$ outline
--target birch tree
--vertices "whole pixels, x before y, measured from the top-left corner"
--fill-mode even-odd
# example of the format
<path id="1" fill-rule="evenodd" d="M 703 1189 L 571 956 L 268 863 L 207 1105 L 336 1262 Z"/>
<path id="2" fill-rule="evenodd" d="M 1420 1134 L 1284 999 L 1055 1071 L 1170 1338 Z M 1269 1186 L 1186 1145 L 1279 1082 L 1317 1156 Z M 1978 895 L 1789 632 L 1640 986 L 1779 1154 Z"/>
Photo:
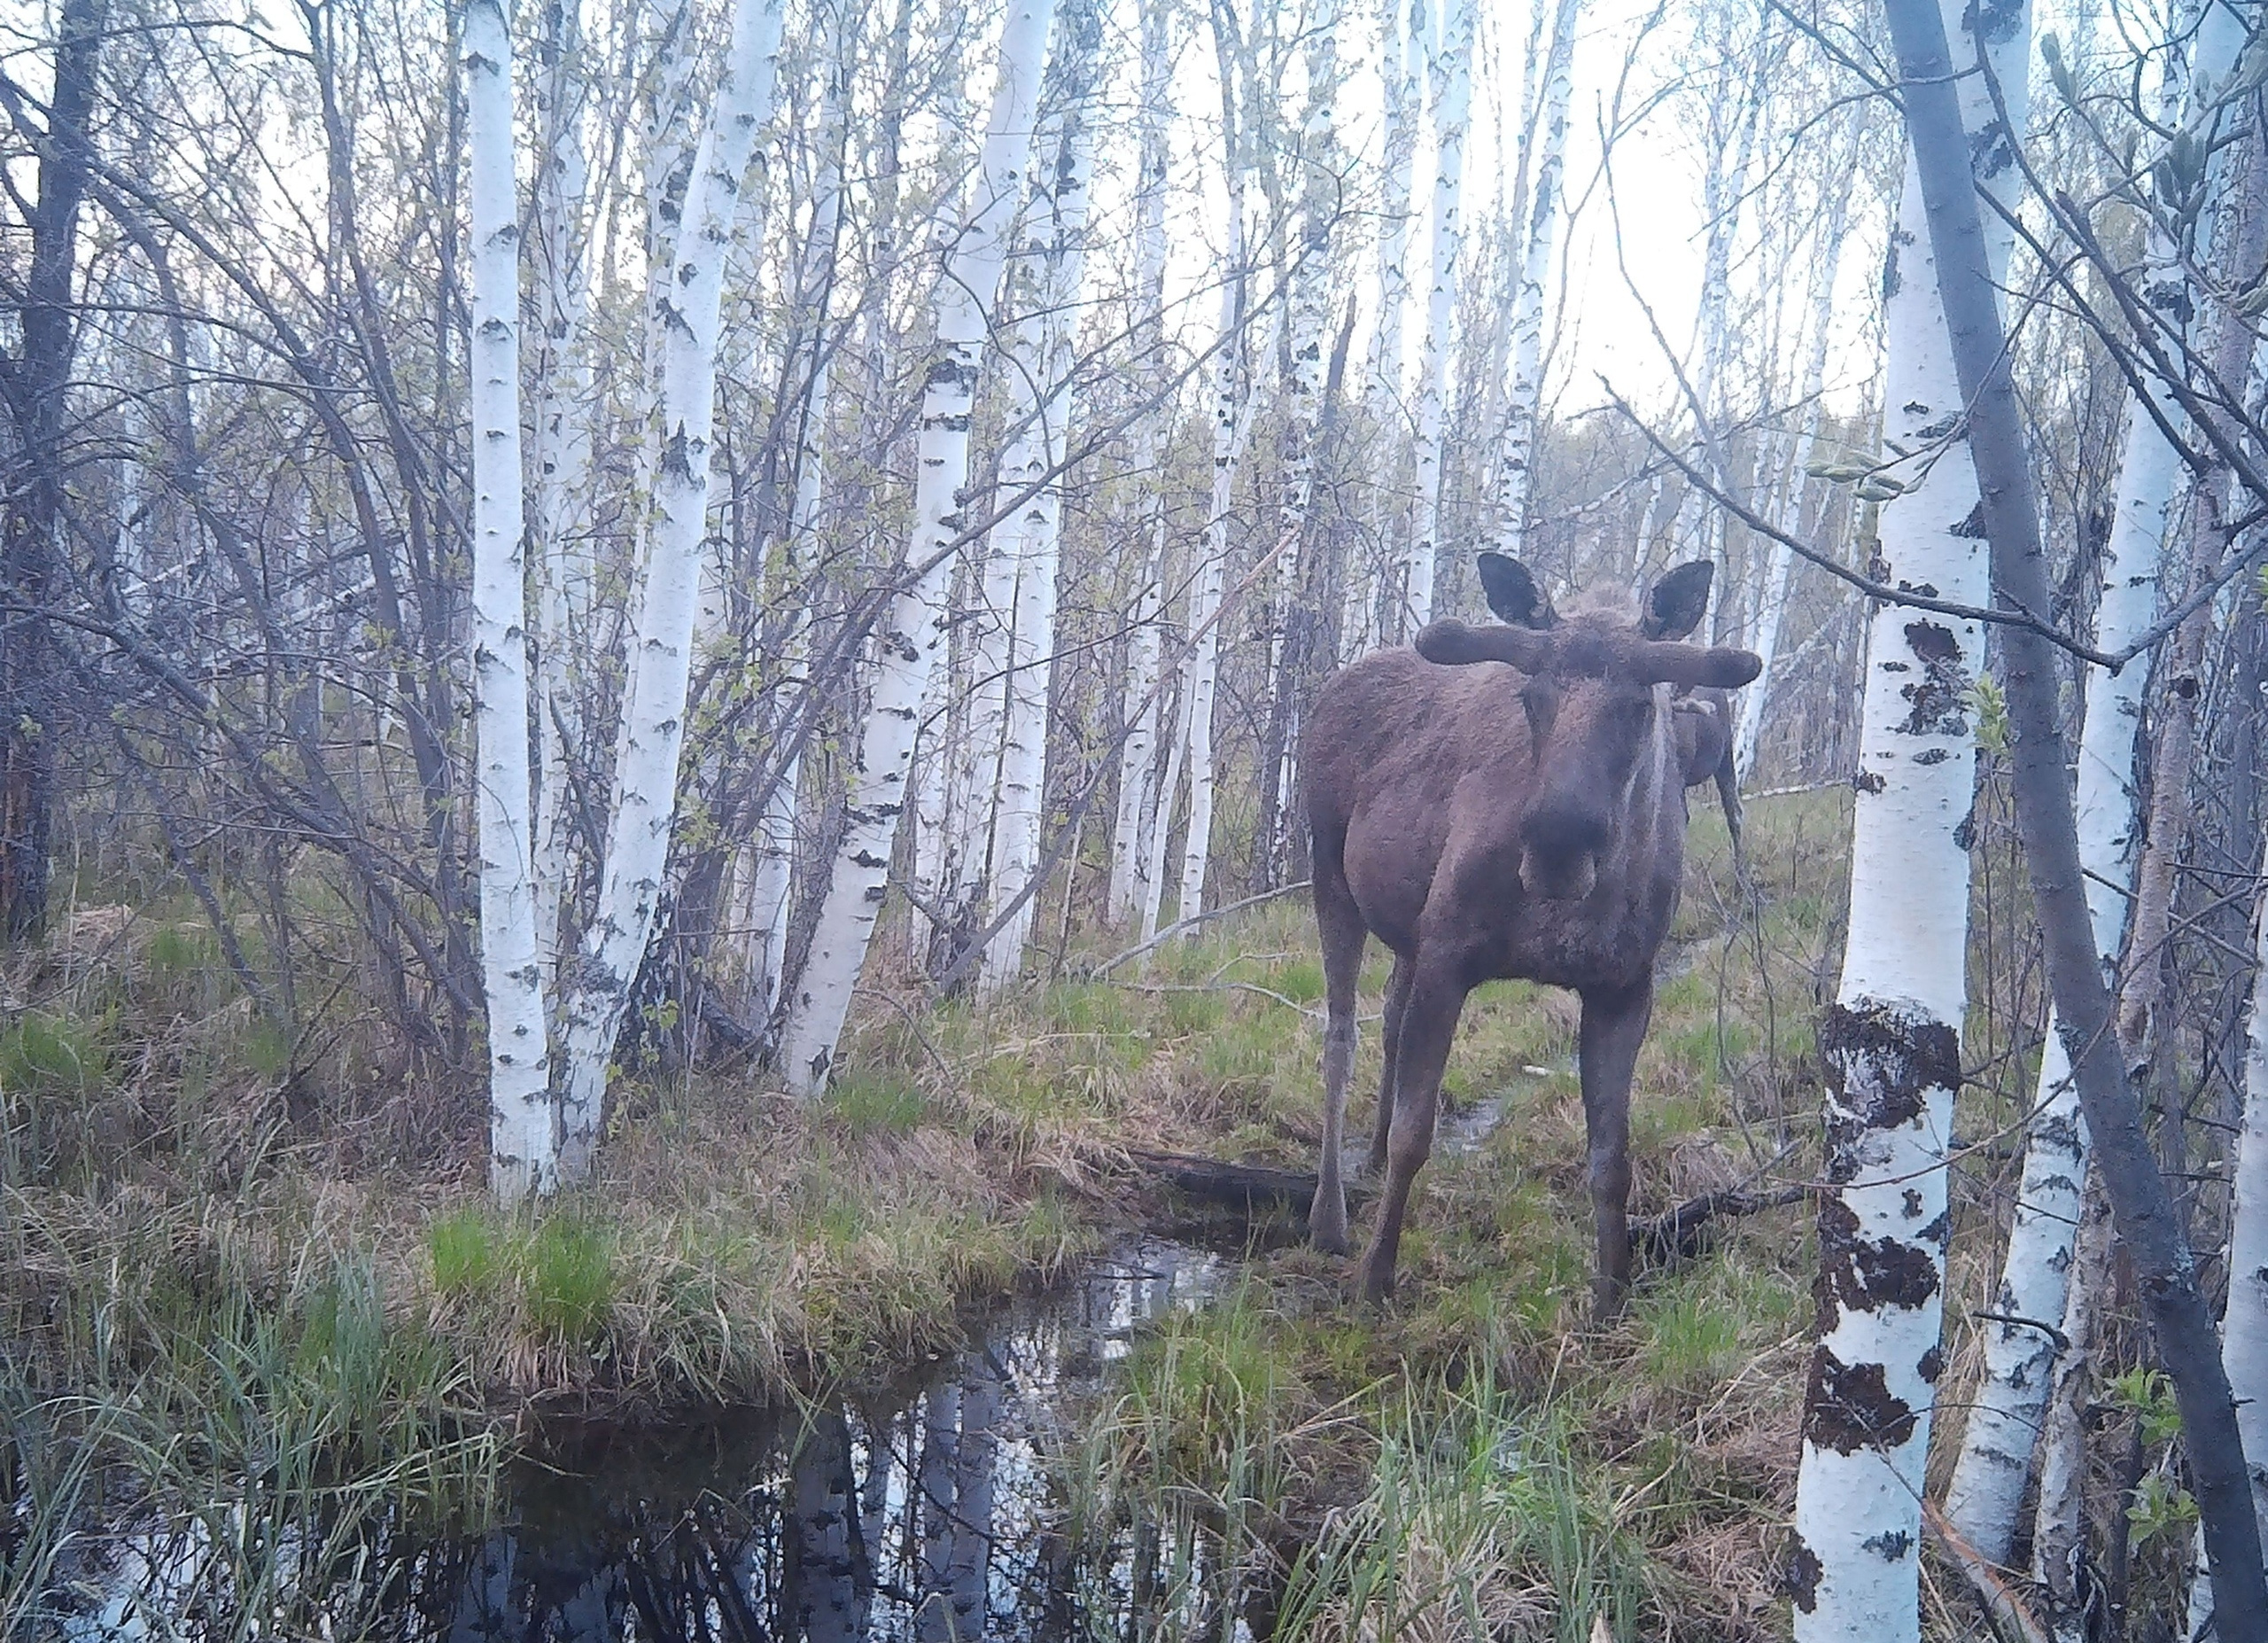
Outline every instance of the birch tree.
<path id="1" fill-rule="evenodd" d="M 1272 884 L 1293 845 L 1301 694 L 1317 623 L 1304 597 L 1302 553 L 1314 498 L 1324 372 L 1324 339 L 1332 297 L 1332 251 L 1342 179 L 1332 106 L 1339 89 L 1335 0 L 1325 0 L 1310 25 L 1307 43 L 1307 105 L 1300 147 L 1301 178 L 1295 266 L 1290 270 L 1277 558 L 1277 616 L 1270 625 L 1267 670 L 1270 701 L 1260 775 L 1262 878 Z"/>
<path id="2" fill-rule="evenodd" d="M 1937 1378 L 1948 1219 L 1944 1159 L 1961 1068 L 1969 871 L 1961 824 L 1970 807 L 1976 751 L 1967 697 L 1982 659 L 1977 624 L 1883 604 L 1873 615 L 1852 835 L 1849 920 L 1839 991 L 1819 1031 L 1828 1072 L 1826 1194 L 1819 1211 L 1820 1314 L 1807 1390 L 1791 1561 L 1797 1638 L 1892 1643 L 1918 1637 L 1919 1501 Z M 1989 568 L 1981 540 L 1962 525 L 1979 503 L 1974 465 L 1960 436 L 1961 398 L 1937 281 L 1912 144 L 1885 280 L 1887 447 L 1912 455 L 1899 471 L 1907 488 L 1881 514 L 1882 575 L 1976 606 L 1989 599 Z M 1961 64 L 1984 64 L 2021 121 L 2029 12 L 1955 8 L 1947 20 Z M 2010 199 L 2021 128 L 2003 128 L 1981 75 L 1961 80 L 1961 113 L 1984 186 Z M 2003 229 L 1993 244 L 1994 270 L 2005 269 L 2009 233 Z"/>
<path id="3" fill-rule="evenodd" d="M 1836 286 L 1850 223 L 1851 190 L 1837 182 L 1859 160 L 1864 135 L 1863 106 L 1855 106 L 1846 120 L 1846 138 L 1830 167 L 1826 209 L 1811 270 L 1814 285 L 1807 353 L 1798 398 L 1802 425 L 1783 521 L 1790 530 L 1800 530 L 1799 508 L 1805 474 L 1820 464 L 1820 432 L 1824 412 L 1823 392 L 1834 315 Z M 1760 582 L 1761 596 L 1749 642 L 1764 664 L 1756 681 L 1736 698 L 1734 750 L 1736 777 L 1746 782 L 1752 769 L 1785 620 L 1795 554 L 1788 541 L 1773 541 Z"/>
<path id="4" fill-rule="evenodd" d="M 1060 42 L 1053 95 L 1060 114 L 1046 133 L 1029 210 L 1046 225 L 1037 272 L 1037 305 L 1020 317 L 1015 343 L 1021 433 L 1001 464 L 1001 482 L 1032 493 L 998 527 L 1014 569 L 1014 605 L 996 806 L 988 872 L 988 923 L 999 923 L 978 969 L 980 992 L 997 993 L 1017 976 L 1032 923 L 1045 782 L 1047 713 L 1052 678 L 1063 487 L 1059 472 L 1077 407 L 1072 368 L 1083 286 L 1096 134 L 1092 99 L 1102 19 L 1098 0 L 1070 0 L 1060 18 Z"/>
<path id="5" fill-rule="evenodd" d="M 652 532 L 644 565 L 643 597 L 629 657 L 599 900 L 568 983 L 563 1016 L 562 1174 L 578 1180 L 588 1172 L 615 1040 L 658 915 L 674 818 L 706 534 L 722 284 L 743 183 L 770 113 L 782 22 L 780 0 L 734 0 L 730 45 L 687 180 L 672 276 L 657 306 L 662 335 L 656 408 L 658 430 Z"/>
<path id="6" fill-rule="evenodd" d="M 1405 639 L 1431 619 L 1442 495 L 1442 446 L 1446 362 L 1456 305 L 1464 147 L 1469 111 L 1474 19 L 1472 0 L 1454 0 L 1446 38 L 1430 53 L 1436 151 L 1432 210 L 1432 264 L 1425 328 L 1420 353 L 1415 438 L 1416 519 L 1403 567 L 1399 636 Z"/>
<path id="7" fill-rule="evenodd" d="M 842 243 L 844 155 L 849 136 L 845 103 L 852 65 L 839 12 L 829 18 L 830 54 L 820 118 L 821 148 L 812 190 L 812 221 L 795 286 L 804 339 L 792 501 L 771 581 L 779 601 L 788 605 L 781 672 L 770 716 L 776 737 L 794 735 L 807 688 L 801 681 L 810 661 L 810 609 L 797 574 L 811 564 L 824 491 L 835 333 L 828 314 Z M 746 924 L 752 941 L 751 998 L 768 1014 L 777 1001 L 792 908 L 790 891 L 805 756 L 797 750 L 787 756 L 757 821 L 747 869 Z"/>
<path id="8" fill-rule="evenodd" d="M 1217 694 L 1220 635 L 1216 620 L 1224 594 L 1231 508 L 1236 480 L 1252 422 L 1247 378 L 1242 358 L 1243 331 L 1250 315 L 1246 214 L 1246 136 L 1237 113 L 1239 51 L 1233 40 L 1234 19 L 1216 0 L 1212 12 L 1219 63 L 1228 202 L 1228 237 L 1222 287 L 1214 418 L 1212 487 L 1202 555 L 1187 604 L 1187 629 L 1190 639 L 1180 684 L 1189 798 L 1178 884 L 1177 918 L 1188 921 L 1200 911 L 1209 851 L 1216 777 L 1215 707 Z M 1146 939 L 1155 922 L 1154 913 L 1144 920 Z M 1170 804 L 1173 788 L 1168 784 L 1163 803 Z"/>
<path id="9" fill-rule="evenodd" d="M 69 383 L 80 335 L 72 298 L 79 261 L 79 216 L 88 186 L 89 128 L 107 32 L 109 0 L 66 0 L 58 9 L 52 86 L 37 169 L 37 195 L 28 205 L 11 189 L 30 240 L 21 285 L 19 357 L 9 362 L 9 409 L 19 426 L 20 469 L 8 474 L 4 509 L 0 514 L 0 588 L 11 608 L 0 629 L 0 932 L 12 942 L 37 936 L 47 919 L 59 740 L 63 734 L 52 632 L 43 607 L 61 572 L 56 547 L 65 507 L 60 448 L 67 419 Z"/>
<path id="10" fill-rule="evenodd" d="M 1405 330 L 1410 288 L 1408 259 L 1418 127 L 1424 109 L 1425 0 L 1386 0 L 1381 8 L 1380 72 L 1384 119 L 1380 217 L 1377 257 L 1379 291 L 1377 323 L 1372 333 L 1368 392 L 1373 424 L 1394 433 L 1394 460 L 1400 460 L 1400 432 L 1408 421 L 1405 402 Z M 1379 642 L 1381 591 L 1398 545 L 1393 540 L 1401 518 L 1392 483 L 1379 486 L 1378 541 L 1360 568 L 1349 566 L 1340 629 L 1340 659 L 1351 659 Z"/>
<path id="11" fill-rule="evenodd" d="M 1129 725 L 1121 757 L 1107 899 L 1112 920 L 1122 923 L 1152 904 L 1151 837 L 1165 825 L 1158 767 L 1162 709 L 1160 691 L 1168 539 L 1164 488 L 1159 469 L 1167 412 L 1160 394 L 1143 409 L 1130 433 L 1130 471 L 1145 542 L 1129 639 L 1123 712 Z M 1164 349 L 1165 208 L 1169 152 L 1171 49 L 1170 13 L 1167 0 L 1143 0 L 1140 22 L 1139 167 L 1135 203 L 1135 274 L 1131 326 L 1137 354 L 1161 370 Z"/>
<path id="12" fill-rule="evenodd" d="M 533 222 L 540 344 L 534 412 L 532 544 L 537 553 L 536 693 L 537 743 L 533 876 L 539 957 L 547 987 L 556 985 L 563 895 L 570 875 L 569 759 L 582 755 L 581 694 L 575 687 L 571 635 L 587 621 L 588 555 L 584 542 L 596 401 L 587 346 L 589 266 L 585 214 L 589 176 L 582 131 L 586 85 L 579 0 L 549 0 Z"/>
<path id="13" fill-rule="evenodd" d="M 1131 620 L 1124 697 L 1128 730 L 1121 756 L 1107 895 L 1109 915 L 1120 923 L 1152 904 L 1151 835 L 1165 826 L 1159 780 L 1161 636 L 1168 537 L 1164 488 L 1159 469 L 1166 414 L 1161 394 L 1143 409 L 1131 432 L 1130 469 L 1146 543 Z M 1161 369 L 1164 348 L 1162 314 L 1166 256 L 1165 212 L 1170 119 L 1170 13 L 1167 0 L 1142 0 L 1140 47 L 1139 167 L 1136 198 L 1134 309 L 1131 329 L 1138 355 Z"/>
<path id="14" fill-rule="evenodd" d="M 1516 559 L 1524 550 L 1536 425 L 1542 387 L 1542 339 L 1544 298 L 1561 207 L 1560 187 L 1573 86 L 1573 53 L 1581 0 L 1558 0 L 1544 76 L 1544 101 L 1538 125 L 1538 144 L 1518 279 L 1511 322 L 1512 367 L 1500 471 L 1495 550 Z"/>
<path id="15" fill-rule="evenodd" d="M 1974 1400 L 1946 1503 L 1947 1516 L 1984 1557 L 1999 1564 L 2008 1560 L 2021 1499 L 2054 1380 L 2056 1335 L 2023 1320 L 2058 1320 L 2064 1316 L 2087 1164 L 2087 1139 L 2070 1063 L 2051 1017 L 2003 1267 L 1985 1333 L 1985 1373 Z M 2098 957 L 2106 979 L 2117 977 L 2134 884 L 2141 824 L 2135 759 L 2147 673 L 2138 663 L 2114 674 L 2098 667 L 2087 671 L 2076 800 L 2078 843 Z M 2181 425 L 2182 413 L 2167 383 L 2146 375 L 2140 384 L 2151 403 L 2130 396 L 2124 413 L 2116 514 L 2101 557 L 2095 648 L 2116 653 L 2132 642 L 2155 615 L 2181 456 L 2163 430 Z M 2215 4 L 2201 17 L 2186 75 L 2177 67 L 2163 91 L 2167 116 L 2182 118 L 2187 84 L 2218 85 L 2233 65 L 2244 30 L 2225 7 Z M 2154 214 L 2145 289 L 2171 294 L 2186 285 L 2185 251 Z M 2179 329 L 2183 308 L 2168 295 L 2163 310 Z"/>
<path id="16" fill-rule="evenodd" d="M 905 801 L 918 717 L 935 668 L 950 638 L 948 600 L 965 520 L 963 492 L 969 468 L 969 422 L 1014 213 L 1022 191 L 1053 0 L 1018 0 L 1007 11 L 1001 40 L 998 84 L 983 144 L 975 206 L 949 238 L 936 293 L 936 357 L 927 378 L 919 424 L 914 526 L 877 646 L 865 726 L 846 799 L 848 826 L 833 860 L 810 955 L 791 1004 L 778 1057 L 790 1090 L 809 1096 L 823 1090 L 887 888 L 889 854 Z"/>
<path id="17" fill-rule="evenodd" d="M 470 0 L 462 22 L 470 202 L 474 616 L 474 685 L 478 762 L 478 830 L 483 974 L 489 1028 L 492 1188 L 509 1204 L 555 1185 L 555 1118 L 532 870 L 520 417 L 519 227 L 514 160 L 512 51 L 501 0 Z"/>
<path id="18" fill-rule="evenodd" d="M 2226 1269 L 2231 1276 L 2223 1326 L 2222 1356 L 2236 1405 L 2236 1417 L 2262 1536 L 2268 1541 L 2268 916 L 2256 912 L 2256 964 L 2249 1014 L 2241 1129 L 2235 1147 Z M 2268 853 L 2263 853 L 2262 879 L 2268 883 Z"/>
<path id="19" fill-rule="evenodd" d="M 2012 791 L 2051 990 L 2120 1237 L 2174 1390 L 2213 1584 L 2218 1624 L 2232 1637 L 2268 1636 L 2268 1580 L 2264 1579 L 2260 1530 L 2233 1397 L 2183 1220 L 2149 1148 L 2134 1090 L 2122 1071 L 2110 993 L 2097 968 L 2067 776 L 2054 663 L 2043 633 L 2019 622 L 2004 628 Z M 2048 609 L 2048 575 L 2023 426 L 1997 299 L 2001 279 L 1986 239 L 1976 191 L 1976 144 L 1964 124 L 1941 14 L 1923 0 L 1891 0 L 1887 8 L 1899 59 L 1901 99 L 1925 200 L 1926 218 L 1976 471 L 1995 593 L 2016 611 Z"/>

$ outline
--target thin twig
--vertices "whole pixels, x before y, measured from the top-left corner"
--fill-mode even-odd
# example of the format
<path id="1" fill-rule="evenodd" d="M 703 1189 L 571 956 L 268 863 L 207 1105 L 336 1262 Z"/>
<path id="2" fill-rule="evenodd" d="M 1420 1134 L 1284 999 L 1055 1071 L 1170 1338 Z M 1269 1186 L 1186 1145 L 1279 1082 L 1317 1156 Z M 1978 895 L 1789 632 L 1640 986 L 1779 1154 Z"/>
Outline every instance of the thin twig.
<path id="1" fill-rule="evenodd" d="M 2049 1643 L 2049 1634 L 2025 1606 L 2006 1577 L 1953 1527 L 1936 1503 L 1924 1499 L 1921 1504 L 1926 1530 L 1966 1577 L 1993 1621 L 2012 1628 L 2023 1643 Z"/>
<path id="2" fill-rule="evenodd" d="M 1880 582 L 1863 575 L 1770 523 L 1713 481 L 1688 458 L 1660 438 L 1602 375 L 1601 385 L 1618 409 L 1694 486 L 1751 530 L 1782 545 L 1872 598 L 1902 607 L 1917 609 L 1964 619 L 2022 628 L 2034 633 L 2071 654 L 2115 674 L 2133 653 L 2117 655 L 2101 652 L 2076 641 L 2047 620 L 2025 611 L 1975 606 L 1919 593 L 1909 588 Z"/>
<path id="3" fill-rule="evenodd" d="M 1099 979 L 1121 964 L 1153 950 L 1172 937 L 1208 922 L 1284 896 L 1310 888 L 1312 880 L 1304 880 L 1259 893 L 1173 923 L 1144 942 L 1084 972 L 1084 979 Z"/>

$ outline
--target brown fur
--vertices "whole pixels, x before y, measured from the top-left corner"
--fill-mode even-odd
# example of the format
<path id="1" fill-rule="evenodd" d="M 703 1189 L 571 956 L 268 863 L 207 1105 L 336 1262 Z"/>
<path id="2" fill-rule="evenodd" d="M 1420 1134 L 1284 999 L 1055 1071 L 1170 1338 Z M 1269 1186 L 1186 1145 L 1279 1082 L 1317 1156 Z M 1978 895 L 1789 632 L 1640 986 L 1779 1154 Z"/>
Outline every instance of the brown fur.
<path id="1" fill-rule="evenodd" d="M 1676 699 L 1673 705 L 1674 731 L 1685 783 L 1689 788 L 1713 781 L 1717 787 L 1736 860 L 1742 850 L 1744 820 L 1734 755 L 1734 712 L 1729 694 L 1724 689 L 1703 687 Z"/>
<path id="2" fill-rule="evenodd" d="M 1562 619 L 1514 561 L 1484 554 L 1480 572 L 1502 628 L 1437 622 L 1410 648 L 1372 654 L 1337 675 L 1318 696 L 1302 756 L 1328 998 L 1324 1143 L 1311 1230 L 1323 1248 L 1348 1247 L 1340 1149 L 1355 1040 L 1355 984 L 1366 937 L 1374 933 L 1395 954 L 1383 1023 L 1386 1065 L 1370 1161 L 1387 1172 L 1376 1232 L 1361 1269 L 1362 1293 L 1374 1302 L 1390 1294 L 1410 1185 L 1430 1150 L 1441 1076 L 1464 996 L 1484 980 L 1518 977 L 1574 989 L 1583 1001 L 1580 1051 L 1599 1253 L 1596 1295 L 1603 1312 L 1617 1306 L 1628 1280 L 1627 1132 L 1629 1078 L 1651 1011 L 1652 962 L 1678 903 L 1686 816 L 1684 789 L 1708 728 L 1698 720 L 1682 736 L 1670 687 L 1722 689 L 1752 679 L 1760 664 L 1746 652 L 1678 644 L 1705 610 L 1711 568 L 1688 565 L 1655 584 L 1643 615 L 1588 605 Z"/>

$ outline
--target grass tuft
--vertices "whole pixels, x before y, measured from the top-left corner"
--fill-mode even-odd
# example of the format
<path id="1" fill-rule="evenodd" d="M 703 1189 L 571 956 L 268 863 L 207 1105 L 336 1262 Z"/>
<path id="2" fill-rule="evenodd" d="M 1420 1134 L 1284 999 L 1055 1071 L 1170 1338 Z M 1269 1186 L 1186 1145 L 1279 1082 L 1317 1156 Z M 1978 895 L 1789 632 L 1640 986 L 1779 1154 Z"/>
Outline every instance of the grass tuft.
<path id="1" fill-rule="evenodd" d="M 479 1207 L 465 1207 L 434 1220 L 426 1230 L 425 1243 L 436 1292 L 447 1298 L 482 1297 L 493 1294 L 514 1264 L 511 1234 Z"/>
<path id="2" fill-rule="evenodd" d="M 538 1226 L 527 1253 L 522 1291 L 529 1319 L 539 1333 L 573 1344 L 592 1345 L 604 1330 L 616 1296 L 615 1236 L 612 1230 L 579 1215 L 555 1215 Z"/>
<path id="3" fill-rule="evenodd" d="M 84 1097 L 98 1093 L 109 1080 L 110 1059 L 105 1040 L 113 1021 L 108 1015 L 91 1022 L 35 1009 L 25 1011 L 4 1032 L 0 1032 L 0 1088 L 11 1093 L 56 1098 Z"/>
<path id="4" fill-rule="evenodd" d="M 847 1075 L 830 1088 L 824 1101 L 825 1110 L 853 1136 L 861 1138 L 878 1133 L 905 1133 L 918 1127 L 926 1116 L 926 1101 L 920 1087 L 885 1075 L 862 1071 Z"/>

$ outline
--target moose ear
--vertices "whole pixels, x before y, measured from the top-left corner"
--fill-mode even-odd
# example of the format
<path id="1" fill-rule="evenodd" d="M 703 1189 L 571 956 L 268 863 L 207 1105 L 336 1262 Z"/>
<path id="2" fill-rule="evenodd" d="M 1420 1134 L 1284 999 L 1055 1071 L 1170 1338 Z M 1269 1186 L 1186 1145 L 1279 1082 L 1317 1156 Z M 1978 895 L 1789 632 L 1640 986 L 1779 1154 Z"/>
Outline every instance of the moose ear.
<path id="1" fill-rule="evenodd" d="M 1518 561 L 1495 552 L 1482 552 L 1478 558 L 1480 578 L 1490 609 L 1502 621 L 1542 631 L 1554 626 L 1557 617 L 1527 569 Z"/>
<path id="2" fill-rule="evenodd" d="M 1698 560 L 1676 567 L 1657 580 L 1650 590 L 1640 625 L 1641 635 L 1652 640 L 1682 640 L 1697 627 L 1705 613 L 1714 569 L 1711 561 Z"/>

